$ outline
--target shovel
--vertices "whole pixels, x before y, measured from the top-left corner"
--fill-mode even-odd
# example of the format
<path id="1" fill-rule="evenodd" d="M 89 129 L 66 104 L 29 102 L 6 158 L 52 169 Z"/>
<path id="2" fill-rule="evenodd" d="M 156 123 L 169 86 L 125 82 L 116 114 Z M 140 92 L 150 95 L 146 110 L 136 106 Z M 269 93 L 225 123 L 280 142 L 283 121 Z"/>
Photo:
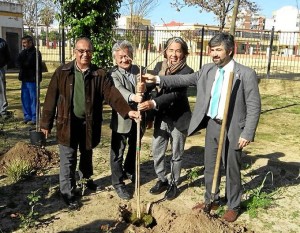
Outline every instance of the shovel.
<path id="1" fill-rule="evenodd" d="M 177 192 L 177 188 L 173 172 L 173 163 L 171 163 L 171 180 L 168 188 L 163 198 L 162 198 L 158 200 L 153 202 L 149 202 L 146 207 L 146 212 L 147 214 L 151 214 L 152 208 L 154 204 L 157 204 L 162 202 L 166 200 L 167 200 L 168 193 L 171 192 Z"/>
<path id="2" fill-rule="evenodd" d="M 220 167 L 220 163 L 222 155 L 222 151 L 224 142 L 225 132 L 229 107 L 230 100 L 232 87 L 233 81 L 233 72 L 230 72 L 228 85 L 227 90 L 226 100 L 225 105 L 222 123 L 220 132 L 218 148 L 217 152 L 217 156 L 216 161 L 214 173 L 212 185 L 211 196 L 210 205 L 212 205 L 213 204 L 216 192 L 217 181 Z"/>

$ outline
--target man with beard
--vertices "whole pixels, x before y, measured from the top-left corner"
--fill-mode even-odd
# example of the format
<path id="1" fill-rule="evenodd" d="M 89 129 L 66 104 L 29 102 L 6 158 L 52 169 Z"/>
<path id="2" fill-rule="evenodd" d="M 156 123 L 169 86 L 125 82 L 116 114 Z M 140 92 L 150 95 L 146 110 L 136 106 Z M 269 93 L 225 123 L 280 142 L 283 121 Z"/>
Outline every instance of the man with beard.
<path id="1" fill-rule="evenodd" d="M 223 216 L 226 221 L 233 222 L 237 219 L 239 213 L 242 194 L 241 175 L 240 171 L 241 167 L 241 163 L 242 149 L 254 140 L 255 132 L 258 124 L 261 108 L 261 102 L 259 93 L 257 76 L 254 70 L 240 64 L 233 60 L 234 50 L 234 37 L 227 33 L 223 32 L 216 35 L 209 41 L 210 53 L 213 63 L 204 65 L 201 70 L 195 73 L 186 75 L 159 76 L 155 76 L 148 74 L 144 75 L 144 79 L 148 82 L 153 82 L 160 83 L 160 88 L 166 86 L 170 87 L 197 86 L 197 98 L 188 131 L 188 136 L 205 127 L 206 129 L 204 164 L 205 168 L 204 176 L 205 180 L 205 189 L 204 202 L 196 205 L 192 208 L 197 211 L 201 210 L 208 213 L 219 206 L 220 202 L 220 184 L 221 176 L 219 170 L 217 182 L 216 191 L 212 201 L 211 192 L 218 147 L 220 132 L 225 106 L 226 96 L 230 73 L 233 72 L 234 76 L 228 115 L 224 144 L 222 154 L 222 160 L 226 173 L 226 190 L 225 195 L 227 199 L 227 210 Z"/>

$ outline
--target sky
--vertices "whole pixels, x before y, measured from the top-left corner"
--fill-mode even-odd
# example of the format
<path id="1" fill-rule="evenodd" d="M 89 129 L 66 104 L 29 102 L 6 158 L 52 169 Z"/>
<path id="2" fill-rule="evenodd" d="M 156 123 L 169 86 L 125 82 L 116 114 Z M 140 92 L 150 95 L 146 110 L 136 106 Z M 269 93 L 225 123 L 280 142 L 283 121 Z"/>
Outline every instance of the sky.
<path id="1" fill-rule="evenodd" d="M 193 7 L 185 7 L 179 12 L 176 11 L 176 9 L 170 6 L 170 0 L 159 0 L 159 6 L 149 13 L 149 14 L 146 18 L 150 19 L 152 24 L 162 24 L 167 23 L 173 21 L 185 23 L 195 23 L 212 25 L 216 25 L 218 24 L 213 14 L 204 12 L 199 14 L 199 8 Z M 257 12 L 259 13 L 267 18 L 271 18 L 272 12 L 279 9 L 284 6 L 290 5 L 296 7 L 297 7 L 297 0 L 251 0 L 254 2 L 260 7 L 261 11 Z M 300 6 L 300 0 L 298 0 L 299 8 Z"/>

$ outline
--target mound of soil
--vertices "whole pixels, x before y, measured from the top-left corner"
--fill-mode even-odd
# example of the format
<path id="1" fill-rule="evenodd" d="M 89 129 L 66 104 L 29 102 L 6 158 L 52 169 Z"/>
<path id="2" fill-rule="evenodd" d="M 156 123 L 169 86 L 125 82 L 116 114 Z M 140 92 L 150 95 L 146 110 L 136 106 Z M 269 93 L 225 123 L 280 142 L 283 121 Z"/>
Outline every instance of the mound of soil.
<path id="1" fill-rule="evenodd" d="M 138 233 L 170 233 L 168 232 L 177 233 L 187 232 L 196 233 L 200 232 L 203 233 L 220 232 L 225 233 L 229 233 L 233 232 L 238 233 L 249 233 L 252 231 L 249 231 L 243 226 L 227 222 L 204 213 L 205 212 L 196 212 L 192 211 L 187 214 L 179 214 L 174 211 L 167 208 L 161 205 L 154 205 L 151 213 L 157 224 L 151 229 L 141 226 L 137 226 L 130 224 L 125 231 L 127 233 L 133 232 Z"/>
<path id="2" fill-rule="evenodd" d="M 57 153 L 49 151 L 42 147 L 35 146 L 24 142 L 18 142 L 17 144 L 6 153 L 4 155 L 0 156 L 0 174 L 5 174 L 6 167 L 11 163 L 14 161 L 18 160 L 22 160 L 27 161 L 31 164 L 32 168 L 36 170 L 41 170 L 45 168 L 49 168 L 55 166 L 59 163 L 59 157 Z"/>

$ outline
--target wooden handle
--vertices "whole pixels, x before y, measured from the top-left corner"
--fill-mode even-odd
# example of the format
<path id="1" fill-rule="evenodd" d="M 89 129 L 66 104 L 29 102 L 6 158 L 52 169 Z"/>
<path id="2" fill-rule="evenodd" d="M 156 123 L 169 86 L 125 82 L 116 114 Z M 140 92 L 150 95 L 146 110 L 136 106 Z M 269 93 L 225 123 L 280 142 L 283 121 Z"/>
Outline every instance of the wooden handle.
<path id="1" fill-rule="evenodd" d="M 233 72 L 230 72 L 228 85 L 227 90 L 226 100 L 225 105 L 222 123 L 220 133 L 218 146 L 217 155 L 214 173 L 212 185 L 211 196 L 211 202 L 215 201 L 214 200 L 214 197 L 216 193 L 216 188 L 217 180 L 219 172 L 220 167 L 220 163 L 222 155 L 222 151 L 224 142 L 225 131 L 227 122 L 227 119 L 230 101 L 231 94 L 233 82 L 233 76 L 234 76 Z"/>

